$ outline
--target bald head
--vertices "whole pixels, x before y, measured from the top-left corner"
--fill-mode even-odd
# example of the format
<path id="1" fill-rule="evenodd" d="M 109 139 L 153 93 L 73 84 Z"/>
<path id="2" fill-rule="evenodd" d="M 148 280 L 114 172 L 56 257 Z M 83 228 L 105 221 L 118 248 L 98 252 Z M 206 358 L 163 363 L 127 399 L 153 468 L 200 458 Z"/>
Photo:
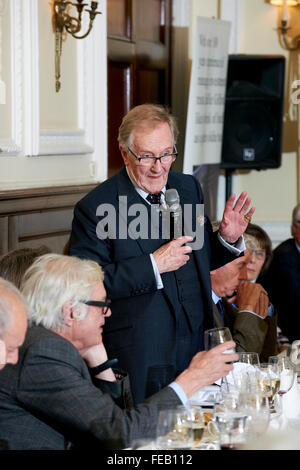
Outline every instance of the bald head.
<path id="1" fill-rule="evenodd" d="M 23 344 L 27 327 L 27 317 L 25 303 L 22 295 L 16 287 L 11 283 L 0 278 L 0 369 L 2 369 L 7 363 L 14 364 L 18 362 L 18 353 L 19 347 Z"/>

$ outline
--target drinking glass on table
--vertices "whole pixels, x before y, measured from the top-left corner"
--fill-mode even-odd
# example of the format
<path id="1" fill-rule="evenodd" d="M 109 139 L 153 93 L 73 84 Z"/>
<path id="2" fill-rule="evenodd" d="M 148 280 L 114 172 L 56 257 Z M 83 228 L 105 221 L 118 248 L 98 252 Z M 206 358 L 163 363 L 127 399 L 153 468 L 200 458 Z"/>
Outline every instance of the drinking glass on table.
<path id="1" fill-rule="evenodd" d="M 248 393 L 240 393 L 240 406 L 244 409 L 247 416 L 248 426 L 247 433 L 250 438 L 252 436 L 257 437 L 265 433 L 269 425 L 270 419 L 270 409 L 268 397 L 259 392 L 252 392 Z"/>
<path id="2" fill-rule="evenodd" d="M 184 407 L 178 407 L 178 409 L 172 409 L 162 410 L 159 412 L 156 436 L 156 447 L 163 450 L 186 449 L 192 448 L 194 444 L 194 432 L 192 427 L 187 423 L 192 422 L 192 415 L 189 414 L 189 410 Z"/>
<path id="3" fill-rule="evenodd" d="M 185 419 L 185 425 L 191 428 L 193 432 L 193 437 L 194 441 L 193 446 L 196 447 L 201 442 L 205 429 L 205 421 L 204 417 L 203 410 L 200 406 L 190 406 L 188 407 L 180 406 L 176 409 L 181 410 Z"/>
<path id="4" fill-rule="evenodd" d="M 225 400 L 225 401 L 217 405 L 216 406 L 214 414 L 214 424 L 219 434 L 220 446 L 221 450 L 232 450 L 237 449 L 244 444 L 247 438 L 247 414 L 240 401 L 238 394 L 229 402 Z"/>
<path id="5" fill-rule="evenodd" d="M 280 379 L 278 369 L 276 364 L 261 363 L 258 369 L 258 387 L 262 394 L 268 397 L 270 406 L 270 412 L 272 413 L 276 412 L 274 405 L 274 397 L 278 391 L 280 386 Z"/>
<path id="6" fill-rule="evenodd" d="M 239 355 L 239 362 L 249 364 L 255 366 L 259 366 L 260 364 L 259 357 L 258 353 L 254 352 L 240 352 Z"/>
<path id="7" fill-rule="evenodd" d="M 293 364 L 287 356 L 282 357 L 278 358 L 277 365 L 279 375 L 280 379 L 280 384 L 279 388 L 278 393 L 280 397 L 289 391 L 292 387 L 294 382 L 295 376 L 295 369 Z"/>

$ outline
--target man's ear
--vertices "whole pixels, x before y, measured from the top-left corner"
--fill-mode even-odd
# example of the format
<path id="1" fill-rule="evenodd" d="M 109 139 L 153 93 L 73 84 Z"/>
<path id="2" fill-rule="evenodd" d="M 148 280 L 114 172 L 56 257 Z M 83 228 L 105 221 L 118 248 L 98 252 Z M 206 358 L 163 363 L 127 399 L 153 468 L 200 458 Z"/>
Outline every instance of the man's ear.
<path id="1" fill-rule="evenodd" d="M 73 302 L 70 300 L 63 305 L 62 309 L 62 313 L 65 325 L 71 327 L 73 323 L 73 321 L 77 319 L 76 312 L 73 306 L 72 307 Z"/>
<path id="2" fill-rule="evenodd" d="M 128 155 L 127 150 L 128 149 L 126 149 L 122 146 L 119 147 L 125 166 L 126 164 L 126 167 L 129 163 Z"/>

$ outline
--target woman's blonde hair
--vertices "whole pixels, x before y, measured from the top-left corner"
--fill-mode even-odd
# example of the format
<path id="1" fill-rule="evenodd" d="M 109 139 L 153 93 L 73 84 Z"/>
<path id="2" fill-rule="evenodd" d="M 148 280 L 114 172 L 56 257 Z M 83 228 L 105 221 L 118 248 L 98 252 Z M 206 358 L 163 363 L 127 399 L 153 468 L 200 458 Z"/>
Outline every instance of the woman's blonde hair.
<path id="1" fill-rule="evenodd" d="M 47 254 L 38 258 L 29 268 L 25 273 L 21 287 L 21 291 L 26 299 L 28 304 L 28 318 L 31 323 L 40 324 L 49 329 L 53 329 L 58 331 L 62 330 L 64 324 L 63 320 L 62 309 L 66 302 L 72 301 L 72 307 L 76 307 L 78 315 L 78 320 L 82 320 L 85 316 L 88 309 L 87 305 L 80 303 L 82 301 L 91 300 L 92 291 L 98 283 L 104 279 L 104 275 L 102 269 L 96 262 L 89 260 L 84 260 L 74 257 L 55 254 Z"/>

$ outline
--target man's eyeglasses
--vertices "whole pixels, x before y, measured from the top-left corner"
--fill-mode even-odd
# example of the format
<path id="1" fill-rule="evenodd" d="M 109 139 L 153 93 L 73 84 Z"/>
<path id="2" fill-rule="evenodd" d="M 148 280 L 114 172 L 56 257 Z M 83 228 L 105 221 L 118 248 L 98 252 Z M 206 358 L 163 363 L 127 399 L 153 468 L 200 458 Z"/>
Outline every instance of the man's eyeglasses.
<path id="1" fill-rule="evenodd" d="M 89 306 L 100 307 L 102 307 L 102 311 L 104 316 L 107 313 L 111 306 L 111 300 L 107 299 L 104 301 L 91 301 L 93 300 L 87 301 L 79 301 Z"/>
<path id="2" fill-rule="evenodd" d="M 257 250 L 249 248 L 248 249 L 250 255 L 254 254 L 256 258 L 260 260 L 264 259 L 265 255 L 265 250 L 261 249 L 257 249 Z"/>
<path id="3" fill-rule="evenodd" d="M 151 166 L 157 162 L 159 160 L 161 164 L 169 164 L 174 162 L 178 154 L 175 144 L 174 146 L 174 151 L 170 153 L 165 153 L 164 155 L 157 157 L 149 155 L 141 156 L 136 155 L 130 147 L 127 147 L 128 151 L 137 159 L 139 165 L 144 166 Z"/>

